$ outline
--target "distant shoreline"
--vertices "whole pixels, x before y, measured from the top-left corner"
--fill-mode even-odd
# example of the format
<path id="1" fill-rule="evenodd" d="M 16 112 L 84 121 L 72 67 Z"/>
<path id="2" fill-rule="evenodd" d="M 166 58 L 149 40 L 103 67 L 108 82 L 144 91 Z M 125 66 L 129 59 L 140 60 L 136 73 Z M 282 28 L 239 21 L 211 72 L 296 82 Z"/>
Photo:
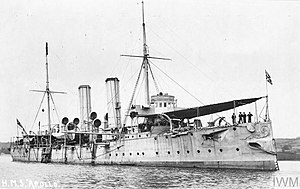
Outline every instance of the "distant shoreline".
<path id="1" fill-rule="evenodd" d="M 280 161 L 300 161 L 300 154 L 289 152 L 277 152 L 277 159 Z"/>

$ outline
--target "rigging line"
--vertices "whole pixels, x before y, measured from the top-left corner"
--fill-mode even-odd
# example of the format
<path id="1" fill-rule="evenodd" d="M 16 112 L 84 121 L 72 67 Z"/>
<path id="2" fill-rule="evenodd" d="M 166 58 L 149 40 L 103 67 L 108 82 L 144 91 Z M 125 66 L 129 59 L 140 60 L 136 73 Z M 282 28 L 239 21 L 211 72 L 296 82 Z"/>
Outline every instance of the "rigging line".
<path id="1" fill-rule="evenodd" d="M 161 84 L 159 83 L 157 83 L 159 88 L 159 89 L 163 90 L 163 88 Z M 159 77 L 161 76 L 156 76 L 157 80 L 159 80 Z M 168 84 L 167 84 L 163 81 L 167 87 L 169 87 Z"/>
<path id="2" fill-rule="evenodd" d="M 149 60 L 149 63 L 150 61 L 152 65 L 153 65 L 165 75 L 176 84 L 186 92 L 199 102 L 204 105 L 205 105 L 205 104 L 192 94 L 177 82 L 173 79 L 167 74 L 153 63 L 153 62 Z"/>
<path id="3" fill-rule="evenodd" d="M 178 34 L 168 25 L 169 23 L 170 22 L 165 22 L 163 18 L 160 19 L 163 19 L 159 22 L 152 23 L 154 24 L 158 24 L 158 27 L 162 27 L 161 23 L 162 24 L 164 24 L 162 25 L 171 31 L 169 32 L 172 32 L 175 36 L 176 39 L 181 39 L 183 38 Z M 190 44 L 183 40 L 181 40 L 180 44 L 181 42 L 181 44 L 184 43 L 185 43 L 185 45 L 190 49 L 188 50 L 193 50 L 193 49 L 190 45 Z M 199 56 L 198 56 L 201 60 L 206 62 L 207 61 L 203 58 Z M 159 37 L 158 34 L 156 34 L 151 28 L 149 29 Z M 207 78 L 211 79 L 212 81 L 214 80 L 210 77 Z M 171 35 L 171 36 L 173 39 L 175 38 Z M 198 68 L 197 65 L 196 68 Z"/>
<path id="4" fill-rule="evenodd" d="M 150 48 L 149 44 L 148 46 L 152 51 L 156 52 L 157 57 L 169 57 L 165 55 L 161 52 L 157 50 L 155 49 L 157 48 L 151 48 L 153 47 Z"/>
<path id="5" fill-rule="evenodd" d="M 125 83 L 125 85 L 122 85 L 124 86 L 120 88 L 124 89 L 129 82 L 135 75 L 139 70 L 136 70 L 132 75 Z M 127 63 L 126 68 L 121 79 L 121 81 L 124 77 L 126 73 L 127 68 L 130 62 L 130 60 L 128 60 Z M 111 102 L 117 94 L 116 94 L 109 100 L 111 101 L 107 102 L 107 104 L 111 103 Z M 135 43 L 134 47 L 136 47 L 138 43 L 139 39 L 139 37 L 136 41 L 135 39 Z M 112 74 L 114 71 L 116 67 L 114 67 L 114 68 L 110 75 L 112 75 Z M 141 34 L 141 30 L 138 31 L 140 31 L 138 36 L 142 35 Z M 120 62 L 121 56 L 119 59 L 119 63 Z M 132 51 L 133 53 L 133 50 Z"/>
<path id="6" fill-rule="evenodd" d="M 154 75 L 152 71 L 152 69 L 150 65 L 149 63 L 149 65 L 150 73 L 154 82 L 155 88 L 156 86 L 157 93 L 159 93 L 159 89 L 156 81 L 154 77 Z"/>
<path id="7" fill-rule="evenodd" d="M 139 95 L 141 91 L 141 89 L 143 86 L 146 76 L 144 74 L 142 81 L 138 90 L 136 94 L 136 96 L 140 96 Z M 138 100 L 139 100 L 142 98 L 140 97 Z M 137 100 L 137 99 L 136 98 L 136 100 Z"/>
<path id="8" fill-rule="evenodd" d="M 37 112 L 33 123 L 31 129 L 31 131 L 36 121 L 38 115 L 41 107 L 44 100 L 44 99 L 46 92 L 44 92 L 44 94 L 42 98 L 42 100 L 39 107 Z"/>
<path id="9" fill-rule="evenodd" d="M 53 110 L 52 112 L 50 107 L 50 114 L 52 121 L 51 119 L 50 132 L 52 130 L 52 126 L 55 125 L 57 125 L 53 123 L 55 122 L 54 119 Z"/>
<path id="10" fill-rule="evenodd" d="M 128 60 L 126 65 L 125 68 L 124 72 L 121 78 L 122 81 L 125 75 L 130 61 Z"/>
<path id="11" fill-rule="evenodd" d="M 50 97 L 54 107 L 56 114 L 57 117 L 60 122 L 60 119 L 56 108 L 52 94 L 50 92 Z"/>
<path id="12" fill-rule="evenodd" d="M 265 103 L 259 115 L 260 118 L 262 118 L 261 115 L 266 106 L 266 103 Z"/>
<path id="13" fill-rule="evenodd" d="M 115 64 L 115 66 L 110 74 L 111 76 L 113 74 L 115 70 L 118 66 L 121 59 L 120 56 L 117 62 L 117 64 Z"/>
<path id="14" fill-rule="evenodd" d="M 38 82 L 34 82 L 38 85 L 39 85 L 40 88 L 44 88 L 44 86 L 41 86 Z"/>
<path id="15" fill-rule="evenodd" d="M 182 86 L 177 82 L 169 76 L 163 71 L 158 67 L 151 61 L 149 59 L 149 63 L 150 62 L 158 69 L 170 79 L 185 91 L 195 99 L 202 104 L 205 105 L 205 104 L 192 94 L 188 91 Z M 193 64 L 175 49 L 171 47 L 173 49 L 179 54 L 182 56 L 189 62 L 193 65 Z M 221 117 L 220 115 L 216 113 L 215 115 L 220 118 Z M 196 68 L 198 69 L 197 66 Z"/>
<path id="16" fill-rule="evenodd" d="M 163 88 L 161 84 L 162 83 L 159 83 L 157 84 L 161 87 L 159 88 L 162 89 L 165 87 L 168 89 L 166 90 L 170 90 L 170 87 L 168 83 L 166 82 L 165 81 L 163 78 L 164 77 L 158 74 L 156 74 L 156 78 L 158 78 L 158 80 L 163 82 L 164 86 Z"/>
<path id="17" fill-rule="evenodd" d="M 132 75 L 125 83 L 125 85 L 121 88 L 124 89 L 132 78 L 134 78 L 135 74 L 139 71 L 141 70 L 137 69 Z"/>
<path id="18" fill-rule="evenodd" d="M 124 83 L 126 84 L 122 86 L 121 89 L 124 89 L 127 85 L 129 82 L 135 75 L 139 70 L 136 70 L 134 74 L 132 74 L 132 76 Z M 119 94 L 120 93 L 116 93 L 110 100 L 110 101 L 107 102 L 107 106 L 110 102 L 111 103 L 115 96 Z M 121 91 L 123 90 L 119 90 L 119 92 Z"/>
<path id="19" fill-rule="evenodd" d="M 142 32 L 142 27 L 143 26 L 139 27 L 139 31 L 138 29 L 139 33 L 135 41 L 134 47 L 131 51 L 132 54 L 134 50 L 140 47 L 137 46 L 139 41 L 140 41 L 140 37 Z"/>
<path id="20" fill-rule="evenodd" d="M 174 37 L 171 35 L 170 35 L 174 40 L 174 38 L 179 39 L 182 39 L 182 37 L 178 34 L 168 25 L 169 23 L 170 22 L 166 22 L 164 19 L 164 18 L 161 17 L 160 22 L 156 22 L 152 24 L 155 24 L 153 25 L 158 24 L 158 27 L 161 28 L 162 26 L 162 25 L 168 29 L 176 36 Z M 193 48 L 191 48 L 190 43 L 189 45 L 186 41 L 182 40 L 181 41 L 180 43 L 183 44 L 181 43 L 185 43 L 185 45 L 190 49 L 188 50 L 193 50 Z M 202 59 L 204 61 L 206 60 L 201 57 L 198 58 Z"/>
<path id="21" fill-rule="evenodd" d="M 194 64 L 189 60 L 182 54 L 170 45 L 163 39 L 150 28 L 151 31 L 161 40 L 168 46 L 172 49 L 183 58 L 190 64 L 193 66 L 204 75 L 209 79 L 212 81 L 215 81 L 210 77 L 206 74 L 206 73 L 201 70 Z"/>
<path id="22" fill-rule="evenodd" d="M 144 65 L 142 63 L 141 65 L 138 77 L 134 88 L 133 93 L 130 100 L 127 111 L 126 112 L 125 117 L 123 123 L 124 124 L 126 124 L 127 119 L 129 111 L 130 111 L 130 108 L 132 104 L 136 90 L 138 83 L 140 79 L 141 73 Z"/>
<path id="23" fill-rule="evenodd" d="M 139 29 L 139 32 L 138 37 L 135 41 L 134 39 L 134 47 L 135 48 L 131 49 L 131 53 L 129 54 L 133 54 L 134 50 L 138 47 L 137 46 L 141 33 L 141 29 Z M 124 77 L 126 73 L 127 68 L 130 62 L 130 60 L 128 59 L 125 71 L 124 70 L 123 75 L 121 79 L 124 78 Z M 116 66 L 114 69 L 115 71 Z M 121 58 L 122 57 L 118 58 L 121 59 Z M 113 73 L 112 71 L 111 75 Z M 120 69 L 123 70 L 125 69 Z M 126 50 L 125 51 L 126 53 Z"/>
<path id="24" fill-rule="evenodd" d="M 157 34 L 151 30 L 154 34 L 166 44 L 171 48 L 182 57 L 190 64 L 193 66 L 199 71 L 212 81 L 213 81 L 206 73 L 201 70 L 194 64 L 190 61 L 182 54 L 170 45 L 164 40 L 157 35 L 159 34 Z"/>
<path id="25" fill-rule="evenodd" d="M 172 49 L 182 57 L 189 63 L 193 66 L 212 82 L 217 82 L 213 79 L 207 74 L 200 69 L 194 64 L 190 61 L 182 54 L 179 52 L 174 48 L 170 45 L 164 40 L 156 33 L 150 28 L 152 27 L 148 27 L 150 30 L 152 32 L 161 40 L 168 46 Z M 221 88 L 225 89 L 224 91 L 231 95 L 233 94 L 227 90 L 229 89 L 223 87 Z M 170 27 L 169 29 L 173 33 L 179 37 L 176 38 L 180 38 L 180 36 L 174 32 Z M 201 58 L 198 54 L 198 56 L 201 60 L 206 62 L 205 59 Z M 190 49 L 192 48 L 190 47 L 189 47 Z M 188 43 L 187 45 L 189 46 Z M 214 74 L 214 71 L 213 72 Z"/>

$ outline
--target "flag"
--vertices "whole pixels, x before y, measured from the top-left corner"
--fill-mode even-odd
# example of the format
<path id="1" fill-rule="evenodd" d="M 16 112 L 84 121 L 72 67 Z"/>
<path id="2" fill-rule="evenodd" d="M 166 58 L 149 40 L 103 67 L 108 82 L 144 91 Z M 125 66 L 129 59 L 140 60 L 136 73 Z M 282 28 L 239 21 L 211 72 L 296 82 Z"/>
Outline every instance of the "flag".
<path id="1" fill-rule="evenodd" d="M 269 82 L 272 86 L 273 83 L 272 82 L 271 77 L 267 71 L 265 69 L 266 81 Z"/>
<path id="2" fill-rule="evenodd" d="M 48 56 L 48 43 L 46 41 L 46 56 Z"/>
<path id="3" fill-rule="evenodd" d="M 24 133 L 27 134 L 26 130 L 24 128 L 21 124 L 19 120 L 17 119 L 16 118 L 17 124 L 20 128 L 21 127 Z"/>

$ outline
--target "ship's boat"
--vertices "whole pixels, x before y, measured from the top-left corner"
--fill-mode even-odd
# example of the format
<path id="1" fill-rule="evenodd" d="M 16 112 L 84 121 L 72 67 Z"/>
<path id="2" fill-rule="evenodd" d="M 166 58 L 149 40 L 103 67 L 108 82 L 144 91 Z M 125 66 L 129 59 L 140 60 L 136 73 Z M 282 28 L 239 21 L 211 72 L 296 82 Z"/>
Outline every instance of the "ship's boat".
<path id="1" fill-rule="evenodd" d="M 150 59 L 170 60 L 168 58 L 150 57 L 146 41 L 146 36 L 143 6 L 143 55 L 121 55 L 123 56 L 141 58 L 142 64 L 124 120 L 121 120 L 121 108 L 119 84 L 119 78 L 107 78 L 105 82 L 107 91 L 107 112 L 102 123 L 96 113 L 91 111 L 91 87 L 87 85 L 82 85 L 78 88 L 80 100 L 80 119 L 76 118 L 71 121 L 66 117 L 62 119 L 60 124 L 51 124 L 49 102 L 53 93 L 62 93 L 49 90 L 48 71 L 48 47 L 46 43 L 46 62 L 47 78 L 45 91 L 38 91 L 46 94 L 48 102 L 48 127 L 46 131 L 37 133 L 31 132 L 27 133 L 21 123 L 17 120 L 18 126 L 22 128 L 24 134 L 20 137 L 14 137 L 11 146 L 11 155 L 14 161 L 53 163 L 68 163 L 101 165 L 106 164 L 149 166 L 162 166 L 208 168 L 225 168 L 271 170 L 278 170 L 275 142 L 273 137 L 272 124 L 267 110 L 264 119 L 251 119 L 252 114 L 248 114 L 248 121 L 245 115 L 236 115 L 238 108 L 255 103 L 260 100 L 266 100 L 266 107 L 268 107 L 268 96 L 234 100 L 225 102 L 186 108 L 177 107 L 177 101 L 173 95 L 160 92 L 150 97 L 148 76 L 151 71 Z M 145 105 L 140 105 L 133 104 L 136 87 L 142 72 L 145 76 Z M 234 113 L 231 121 L 226 121 L 221 113 L 225 111 L 230 111 Z M 202 123 L 202 116 L 214 115 L 218 118 L 207 123 Z"/>

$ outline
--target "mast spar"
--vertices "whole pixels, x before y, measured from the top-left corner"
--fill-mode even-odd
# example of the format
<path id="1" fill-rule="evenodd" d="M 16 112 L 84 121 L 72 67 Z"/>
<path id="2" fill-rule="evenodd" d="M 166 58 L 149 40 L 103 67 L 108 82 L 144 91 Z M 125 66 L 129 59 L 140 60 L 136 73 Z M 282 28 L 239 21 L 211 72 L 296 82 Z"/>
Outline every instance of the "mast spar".
<path id="1" fill-rule="evenodd" d="M 48 121 L 48 128 L 50 132 L 51 128 L 51 124 L 50 109 L 50 94 L 51 96 L 49 86 L 49 80 L 48 65 L 48 44 L 46 41 L 46 85 L 47 101 L 47 105 Z"/>
<path id="2" fill-rule="evenodd" d="M 144 17 L 144 3 L 142 0 L 142 15 L 143 37 L 143 64 L 145 79 L 145 101 L 147 106 L 151 105 L 150 104 L 149 84 L 148 69 L 149 62 L 148 61 L 148 57 L 149 55 L 146 40 L 146 33 Z"/>
<path id="3" fill-rule="evenodd" d="M 45 62 L 46 68 L 46 90 L 29 90 L 35 92 L 40 92 L 44 93 L 44 95 L 41 102 L 34 120 L 32 127 L 34 126 L 36 120 L 43 102 L 44 100 L 45 95 L 47 94 L 47 112 L 48 124 L 47 122 L 49 132 L 51 132 L 51 113 L 50 100 L 51 100 L 55 109 L 56 110 L 54 101 L 52 95 L 52 93 L 65 94 L 66 94 L 65 92 L 51 91 L 50 88 L 49 76 L 48 59 L 48 42 L 46 42 L 46 48 L 45 46 L 46 54 L 46 64 Z M 57 116 L 59 119 L 58 115 L 57 113 Z"/>
<path id="4" fill-rule="evenodd" d="M 168 58 L 155 57 L 149 56 L 149 50 L 147 45 L 146 36 L 146 32 L 144 14 L 144 3 L 142 0 L 142 16 L 143 36 L 143 55 L 131 55 L 121 54 L 121 56 L 137 58 L 143 58 L 142 67 L 141 65 L 140 73 L 144 68 L 145 84 L 145 102 L 146 106 L 150 106 L 149 78 L 149 68 L 151 69 L 148 58 L 149 59 L 168 60 L 172 60 Z M 131 107 L 135 94 L 136 88 L 140 78 L 140 74 L 139 74 L 131 99 L 129 103 L 127 111 L 125 115 L 124 122 L 122 123 L 126 124 L 127 118 L 130 111 L 130 107 Z"/>
<path id="5" fill-rule="evenodd" d="M 155 57 L 149 56 L 149 50 L 147 45 L 146 34 L 145 20 L 144 11 L 144 3 L 142 0 L 142 17 L 143 35 L 143 55 L 129 55 L 123 54 L 120 56 L 139 58 L 143 58 L 142 67 L 140 68 L 144 70 L 145 82 L 145 102 L 146 106 L 148 106 L 150 105 L 150 101 L 149 82 L 149 67 L 150 69 L 149 59 L 168 60 L 172 60 L 168 58 Z M 135 94 L 135 91 L 132 95 L 132 98 Z M 132 102 L 132 100 L 129 105 L 130 108 Z M 137 84 L 139 80 L 139 78 L 138 77 Z M 126 117 L 124 122 L 125 123 L 126 121 Z M 129 107 L 128 112 L 130 109 Z"/>

